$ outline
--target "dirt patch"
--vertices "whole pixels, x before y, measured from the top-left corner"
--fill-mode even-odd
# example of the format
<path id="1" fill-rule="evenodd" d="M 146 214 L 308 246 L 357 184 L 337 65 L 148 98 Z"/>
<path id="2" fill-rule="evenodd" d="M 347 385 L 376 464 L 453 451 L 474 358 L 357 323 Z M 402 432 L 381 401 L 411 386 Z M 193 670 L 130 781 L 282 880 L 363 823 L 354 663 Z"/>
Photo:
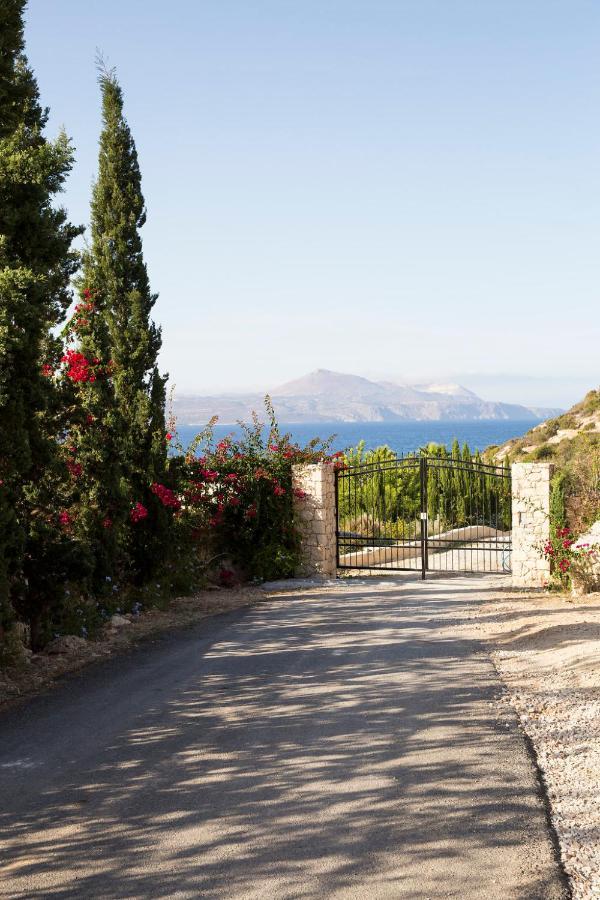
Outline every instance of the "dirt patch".
<path id="1" fill-rule="evenodd" d="M 165 610 L 151 609 L 136 616 L 115 617 L 126 620 L 115 627 L 107 624 L 97 640 L 87 641 L 67 636 L 52 642 L 45 651 L 32 656 L 20 666 L 0 671 L 0 710 L 31 694 L 44 690 L 64 674 L 74 672 L 92 663 L 124 650 L 151 636 L 174 629 L 193 625 L 212 616 L 254 604 L 265 599 L 265 592 L 256 587 L 242 587 L 233 589 L 213 588 L 189 596 L 174 598 Z"/>
<path id="2" fill-rule="evenodd" d="M 538 593 L 523 594 L 501 593 L 479 606 L 471 623 L 475 631 L 489 644 L 494 662 L 508 689 L 511 702 L 519 715 L 522 726 L 532 741 L 550 801 L 552 821 L 558 836 L 563 864 L 571 880 L 574 900 L 590 900 L 600 898 L 600 805 L 598 801 L 600 778 L 600 592 L 574 599 L 558 595 Z"/>

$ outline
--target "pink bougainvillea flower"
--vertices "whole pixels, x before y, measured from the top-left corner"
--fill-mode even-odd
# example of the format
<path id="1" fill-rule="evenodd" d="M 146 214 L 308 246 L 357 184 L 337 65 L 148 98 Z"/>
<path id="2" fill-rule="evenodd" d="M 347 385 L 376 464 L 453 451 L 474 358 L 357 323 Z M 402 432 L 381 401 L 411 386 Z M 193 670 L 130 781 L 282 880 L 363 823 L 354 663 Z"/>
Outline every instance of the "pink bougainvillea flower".
<path id="1" fill-rule="evenodd" d="M 165 436 L 165 438 L 167 441 L 171 441 L 173 439 L 173 435 L 171 432 L 167 432 Z"/>
<path id="2" fill-rule="evenodd" d="M 107 516 L 103 519 L 102 524 L 103 528 L 108 529 L 112 527 L 113 523 L 112 519 Z"/>
<path id="3" fill-rule="evenodd" d="M 73 350 L 67 350 L 65 354 L 61 359 L 62 363 L 66 364 L 66 374 L 69 379 L 75 383 L 80 382 L 96 382 L 96 376 L 91 367 L 93 364 L 80 352 Z"/>
<path id="4" fill-rule="evenodd" d="M 273 491 L 275 496 L 281 496 L 285 494 L 286 492 L 285 488 L 284 488 L 279 484 L 275 484 L 274 489 Z"/>
<path id="5" fill-rule="evenodd" d="M 136 523 L 148 517 L 148 511 L 146 507 L 138 501 L 137 501 L 134 507 L 130 512 L 130 518 L 133 523 Z"/>
<path id="6" fill-rule="evenodd" d="M 181 507 L 181 503 L 172 490 L 163 485 L 158 483 L 151 484 L 151 490 L 159 499 L 164 506 L 178 509 Z"/>
<path id="7" fill-rule="evenodd" d="M 59 513 L 59 521 L 62 526 L 67 526 L 71 524 L 72 519 L 70 515 L 67 511 L 64 510 Z"/>
<path id="8" fill-rule="evenodd" d="M 302 500 L 306 498 L 307 497 L 307 493 L 301 489 L 297 488 L 293 491 L 295 497 L 298 499 Z"/>
<path id="9" fill-rule="evenodd" d="M 41 370 L 41 374 L 45 377 L 52 377 L 54 373 L 54 369 L 53 368 L 50 364 L 46 363 L 47 364 L 43 364 Z"/>
<path id="10" fill-rule="evenodd" d="M 83 468 L 81 464 L 68 459 L 66 463 L 68 470 L 72 477 L 76 478 L 76 479 L 80 477 L 83 471 Z"/>

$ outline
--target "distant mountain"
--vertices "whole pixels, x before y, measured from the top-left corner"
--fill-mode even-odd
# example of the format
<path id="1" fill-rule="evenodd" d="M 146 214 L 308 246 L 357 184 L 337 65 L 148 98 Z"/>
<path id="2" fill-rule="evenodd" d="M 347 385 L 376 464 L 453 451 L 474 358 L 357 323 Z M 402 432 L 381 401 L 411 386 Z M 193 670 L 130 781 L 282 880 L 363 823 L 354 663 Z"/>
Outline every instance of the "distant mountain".
<path id="1" fill-rule="evenodd" d="M 287 423 L 316 422 L 365 422 L 410 420 L 415 421 L 463 421 L 499 419 L 508 420 L 537 421 L 560 414 L 560 409 L 543 409 L 483 400 L 472 392 L 457 384 L 435 384 L 405 385 L 388 382 L 375 382 L 359 376 L 320 369 L 273 389 L 270 393 L 279 421 Z M 216 396 L 176 395 L 174 405 L 177 418 L 181 424 L 200 425 L 218 414 L 220 422 L 227 424 L 248 418 L 254 409 L 261 413 L 263 408 L 263 395 L 258 393 L 236 394 L 231 393 Z"/>

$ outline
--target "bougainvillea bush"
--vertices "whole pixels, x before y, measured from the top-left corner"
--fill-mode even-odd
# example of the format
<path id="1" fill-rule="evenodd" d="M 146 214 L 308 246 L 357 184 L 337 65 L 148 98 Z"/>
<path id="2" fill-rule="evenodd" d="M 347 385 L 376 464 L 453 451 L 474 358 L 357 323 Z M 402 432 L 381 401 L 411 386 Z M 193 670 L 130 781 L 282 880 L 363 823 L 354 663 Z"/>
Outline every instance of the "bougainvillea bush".
<path id="1" fill-rule="evenodd" d="M 179 453 L 170 458 L 170 475 L 175 489 L 159 488 L 164 501 L 172 510 L 180 545 L 197 549 L 197 559 L 205 558 L 207 553 L 221 561 L 223 581 L 230 580 L 234 573 L 240 578 L 262 580 L 291 576 L 299 563 L 299 539 L 294 517 L 294 501 L 302 502 L 303 494 L 292 486 L 292 468 L 294 464 L 325 461 L 335 465 L 339 454 L 329 455 L 329 441 L 312 440 L 305 448 L 293 442 L 288 434 L 280 434 L 268 397 L 266 403 L 271 425 L 266 430 L 255 417 L 252 425 L 242 425 L 242 436 L 226 438 L 215 444 L 213 436 L 214 419 L 187 450 L 177 446 Z M 169 433 L 175 443 L 177 437 L 174 431 Z"/>
<path id="2" fill-rule="evenodd" d="M 553 586 L 561 590 L 568 590 L 574 582 L 588 590 L 595 580 L 595 570 L 597 562 L 600 557 L 600 546 L 576 542 L 571 531 L 568 527 L 556 527 L 551 524 L 551 535 L 548 541 L 542 546 L 542 555 L 550 561 L 551 581 Z"/>

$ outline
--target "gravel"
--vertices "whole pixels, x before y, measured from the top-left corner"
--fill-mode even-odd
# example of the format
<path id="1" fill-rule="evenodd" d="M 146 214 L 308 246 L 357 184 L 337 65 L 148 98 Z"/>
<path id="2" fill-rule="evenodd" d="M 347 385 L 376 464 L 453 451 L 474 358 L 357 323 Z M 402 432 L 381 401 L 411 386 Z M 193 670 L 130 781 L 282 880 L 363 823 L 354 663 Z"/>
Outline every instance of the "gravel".
<path id="1" fill-rule="evenodd" d="M 563 865 L 571 881 L 574 900 L 598 900 L 600 896 L 600 594 L 592 595 L 573 601 L 557 595 L 532 594 L 525 596 L 499 596 L 479 609 L 476 626 L 491 643 L 494 662 L 508 689 L 510 701 L 518 714 L 523 728 L 532 742 L 551 806 L 551 818 L 558 838 Z"/>

